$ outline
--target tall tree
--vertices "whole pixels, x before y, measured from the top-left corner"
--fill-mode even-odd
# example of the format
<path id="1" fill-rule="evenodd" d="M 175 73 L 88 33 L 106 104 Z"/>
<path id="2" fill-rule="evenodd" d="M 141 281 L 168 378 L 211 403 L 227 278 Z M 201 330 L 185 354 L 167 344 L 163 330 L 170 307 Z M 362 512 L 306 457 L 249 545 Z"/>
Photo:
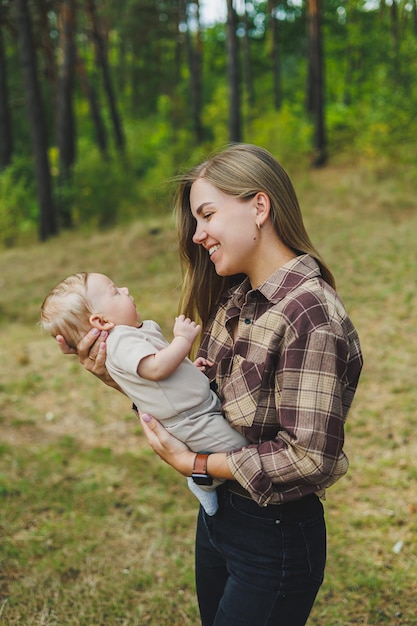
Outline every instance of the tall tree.
<path id="1" fill-rule="evenodd" d="M 270 39 L 270 55 L 272 67 L 273 82 L 274 105 L 276 110 L 280 109 L 282 102 L 281 73 L 281 67 L 279 49 L 279 38 L 278 21 L 275 14 L 278 4 L 277 0 L 268 0 L 268 23 L 270 34 L 269 41 Z"/>
<path id="2" fill-rule="evenodd" d="M 323 59 L 322 37 L 321 30 L 321 0 L 307 0 L 308 22 L 308 57 L 309 79 L 308 83 L 309 105 L 309 109 L 312 114 L 314 123 L 314 152 L 313 165 L 319 167 L 325 164 L 327 160 L 326 141 L 324 114 L 324 82 Z"/>
<path id="3" fill-rule="evenodd" d="M 185 39 L 187 55 L 187 61 L 190 78 L 190 86 L 193 124 L 196 141 L 199 144 L 203 139 L 203 129 L 201 117 L 202 96 L 201 89 L 202 46 L 199 12 L 199 1 L 191 3 L 186 0 L 180 0 L 179 7 L 180 20 L 185 28 Z M 193 41 L 189 21 L 188 10 L 192 3 L 196 8 L 195 19 L 196 27 Z"/>
<path id="4" fill-rule="evenodd" d="M 73 91 L 76 54 L 75 47 L 75 16 L 76 4 L 75 0 L 62 0 L 61 7 L 60 22 L 62 61 L 59 78 L 57 98 L 57 143 L 59 154 L 59 187 L 69 185 L 71 181 L 71 170 L 74 163 L 76 150 L 75 145 L 75 120 L 73 106 Z M 59 207 L 60 223 L 65 228 L 72 227 L 72 219 L 71 208 L 65 194 L 61 194 Z"/>
<path id="5" fill-rule="evenodd" d="M 8 88 L 7 77 L 7 66 L 4 42 L 3 37 L 3 26 L 4 22 L 3 17 L 4 7 L 0 3 L 0 138 L 0 170 L 8 166 L 11 162 L 13 151 L 13 144 L 11 118 L 10 112 Z"/>
<path id="6" fill-rule="evenodd" d="M 246 5 L 245 2 L 243 13 L 241 17 L 243 23 L 244 29 L 242 40 L 242 53 L 243 73 L 249 107 L 252 109 L 255 103 L 255 94 L 252 73 L 250 51 L 249 22 Z"/>
<path id="7" fill-rule="evenodd" d="M 394 77 L 400 75 L 399 58 L 400 44 L 400 29 L 398 13 L 398 8 L 396 0 L 392 0 L 390 7 L 390 18 L 391 34 L 393 53 L 394 60 L 393 73 Z"/>
<path id="8" fill-rule="evenodd" d="M 240 142 L 242 137 L 241 126 L 241 110 L 240 87 L 238 53 L 238 42 L 236 30 L 237 23 L 235 10 L 233 6 L 233 0 L 227 0 L 227 35 L 226 39 L 227 61 L 228 74 L 229 96 L 229 139 L 233 142 Z"/>
<path id="9" fill-rule="evenodd" d="M 77 52 L 76 65 L 76 71 L 80 81 L 81 88 L 87 99 L 89 104 L 90 112 L 91 117 L 95 131 L 97 144 L 103 157 L 107 157 L 107 147 L 108 145 L 106 128 L 102 116 L 96 89 L 90 80 L 86 69 L 84 61 L 79 52 Z"/>
<path id="10" fill-rule="evenodd" d="M 51 178 L 48 157 L 48 146 L 46 129 L 37 72 L 37 64 L 33 40 L 31 19 L 28 7 L 27 0 L 15 0 L 15 9 L 20 58 L 24 82 L 28 115 L 30 125 L 35 163 L 37 186 L 40 210 L 39 229 L 39 236 L 42 242 L 57 233 L 57 227 L 52 192 Z"/>
<path id="11" fill-rule="evenodd" d="M 194 61 L 192 65 L 192 73 L 193 77 L 192 81 L 193 101 L 194 105 L 193 110 L 194 129 L 195 129 L 196 140 L 199 144 L 203 140 L 202 109 L 202 55 L 203 51 L 202 42 L 200 18 L 200 11 L 199 0 L 195 0 L 196 12 L 196 24 L 197 26 L 195 36 L 195 48 Z"/>
<path id="12" fill-rule="evenodd" d="M 115 94 L 113 89 L 108 61 L 107 48 L 100 26 L 95 4 L 95 0 L 86 0 L 86 9 L 89 16 L 91 28 L 91 32 L 94 44 L 97 65 L 101 69 L 103 78 L 104 87 L 108 102 L 114 132 L 116 147 L 120 152 L 124 152 L 125 146 L 125 139 L 121 119 L 118 111 Z"/>
<path id="13" fill-rule="evenodd" d="M 38 32 L 37 43 L 42 52 L 44 68 L 44 75 L 47 80 L 47 84 L 52 93 L 51 101 L 55 102 L 57 85 L 58 79 L 57 74 L 55 38 L 51 36 L 51 25 L 49 15 L 54 13 L 56 3 L 49 0 L 38 0 L 34 4 L 36 8 L 37 28 Z"/>
<path id="14" fill-rule="evenodd" d="M 417 0 L 413 0 L 412 6 L 413 24 L 413 31 L 415 36 L 417 36 Z"/>

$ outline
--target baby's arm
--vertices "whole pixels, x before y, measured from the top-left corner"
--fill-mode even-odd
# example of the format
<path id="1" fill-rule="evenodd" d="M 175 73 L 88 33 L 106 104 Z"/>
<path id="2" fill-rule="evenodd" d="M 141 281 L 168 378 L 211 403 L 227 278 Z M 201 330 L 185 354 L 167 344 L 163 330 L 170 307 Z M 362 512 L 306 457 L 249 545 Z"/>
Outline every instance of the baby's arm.
<path id="1" fill-rule="evenodd" d="M 201 327 L 191 320 L 183 315 L 179 315 L 176 319 L 173 330 L 174 338 L 170 345 L 155 354 L 148 355 L 141 360 L 136 371 L 140 376 L 149 380 L 163 380 L 173 373 L 188 354 L 194 341 L 198 335 Z"/>

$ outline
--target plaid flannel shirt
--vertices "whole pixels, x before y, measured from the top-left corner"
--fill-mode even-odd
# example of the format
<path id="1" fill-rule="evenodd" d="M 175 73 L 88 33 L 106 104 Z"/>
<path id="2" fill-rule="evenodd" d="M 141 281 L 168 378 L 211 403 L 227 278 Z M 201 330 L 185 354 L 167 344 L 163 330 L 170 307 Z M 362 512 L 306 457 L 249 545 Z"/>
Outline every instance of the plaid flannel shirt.
<path id="1" fill-rule="evenodd" d="M 358 336 L 340 300 L 334 291 L 322 278 L 316 261 L 308 255 L 301 255 L 280 268 L 256 289 L 252 289 L 248 279 L 224 295 L 203 336 L 199 354 L 214 362 L 214 366 L 206 371 L 211 383 L 219 395 L 226 419 L 250 441 L 249 445 L 240 450 L 227 453 L 227 462 L 235 478 L 259 505 L 297 499 L 311 493 L 324 497 L 324 490 L 345 474 L 348 468 L 348 460 L 343 450 L 345 421 L 355 393 L 362 366 L 362 357 Z M 232 337 L 232 324 L 238 322 L 238 337 L 234 344 Z"/>

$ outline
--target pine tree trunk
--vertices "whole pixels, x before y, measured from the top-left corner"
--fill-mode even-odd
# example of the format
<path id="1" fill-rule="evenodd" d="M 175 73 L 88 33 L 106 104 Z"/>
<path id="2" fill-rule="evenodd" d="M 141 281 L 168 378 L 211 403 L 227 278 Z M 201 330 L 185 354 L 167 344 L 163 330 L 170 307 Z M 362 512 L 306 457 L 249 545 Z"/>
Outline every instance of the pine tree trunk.
<path id="1" fill-rule="evenodd" d="M 321 26 L 321 0 L 308 0 L 308 29 L 309 51 L 309 78 L 308 85 L 311 110 L 313 117 L 315 133 L 314 134 L 314 152 L 313 165 L 319 167 L 325 164 L 327 160 L 324 115 L 324 83 L 323 60 Z"/>
<path id="2" fill-rule="evenodd" d="M 192 64 L 192 73 L 193 111 L 194 129 L 197 143 L 200 143 L 203 139 L 203 129 L 201 117 L 202 87 L 202 43 L 200 23 L 199 0 L 194 0 L 197 7 L 197 12 L 196 16 L 197 20 L 197 30 L 195 36 L 195 49 L 194 60 Z"/>
<path id="3" fill-rule="evenodd" d="M 71 171 L 76 157 L 75 138 L 75 122 L 73 106 L 73 95 L 75 60 L 76 56 L 75 49 L 75 0 L 62 0 L 61 9 L 61 38 L 62 60 L 58 85 L 57 102 L 57 143 L 59 154 L 60 171 L 59 176 L 59 187 L 71 184 Z M 65 194 L 61 194 L 59 211 L 61 225 L 65 228 L 70 228 L 72 224 L 72 214 L 70 205 L 65 198 Z"/>
<path id="4" fill-rule="evenodd" d="M 124 152 L 125 142 L 121 120 L 117 109 L 116 100 L 112 86 L 105 44 L 99 27 L 94 0 L 87 0 L 87 5 L 86 10 L 89 15 L 91 24 L 97 64 L 100 68 L 102 72 L 104 87 L 108 102 L 115 138 L 116 147 L 120 152 Z"/>
<path id="5" fill-rule="evenodd" d="M 247 11 L 245 6 L 243 17 L 244 25 L 245 29 L 244 36 L 242 40 L 243 48 L 243 74 L 246 88 L 246 92 L 249 106 L 251 109 L 255 103 L 255 97 L 254 86 L 252 76 L 251 66 L 250 51 L 250 40 L 248 30 L 249 30 L 248 23 Z"/>
<path id="6" fill-rule="evenodd" d="M 13 152 L 13 144 L 11 120 L 9 101 L 7 78 L 7 68 L 5 51 L 3 37 L 3 14 L 4 9 L 0 3 L 0 139 L 0 170 L 7 167 L 11 163 Z"/>
<path id="7" fill-rule="evenodd" d="M 281 108 L 282 100 L 281 73 L 281 67 L 279 51 L 279 40 L 278 21 L 275 16 L 274 13 L 277 4 L 276 0 L 268 0 L 268 18 L 270 30 L 270 36 L 271 46 L 270 53 L 272 66 L 273 82 L 274 104 L 275 109 L 278 110 Z"/>
<path id="8" fill-rule="evenodd" d="M 413 31 L 415 36 L 417 36 L 417 0 L 413 0 L 412 10 L 413 20 Z"/>
<path id="9" fill-rule="evenodd" d="M 39 228 L 39 236 L 42 242 L 57 232 L 57 227 L 52 195 L 52 190 L 48 156 L 47 135 L 37 75 L 37 67 L 35 49 L 33 43 L 31 20 L 26 0 L 16 0 L 15 5 L 20 57 L 23 74 L 27 105 L 28 115 L 30 125 L 35 162 L 36 176 L 40 211 Z"/>
<path id="10" fill-rule="evenodd" d="M 227 57 L 228 72 L 229 96 L 230 100 L 229 105 L 229 138 L 231 142 L 241 142 L 241 126 L 240 103 L 240 90 L 238 60 L 238 44 L 236 32 L 236 17 L 233 5 L 233 0 L 227 0 L 227 37 L 226 41 Z"/>
<path id="11" fill-rule="evenodd" d="M 187 61 L 190 77 L 190 86 L 193 124 L 196 142 L 199 143 L 203 140 L 203 129 L 201 119 L 201 68 L 202 46 L 199 18 L 199 5 L 197 1 L 197 19 L 198 27 L 195 36 L 195 46 L 193 43 L 188 21 L 188 14 L 187 7 L 189 3 L 185 0 L 181 0 L 179 10 L 180 20 L 186 25 L 185 36 L 185 41 L 187 56 Z"/>
<path id="12" fill-rule="evenodd" d="M 107 135 L 105 125 L 102 117 L 96 90 L 90 81 L 85 67 L 85 63 L 77 52 L 76 69 L 80 81 L 81 87 L 89 103 L 90 112 L 96 135 L 97 144 L 101 153 L 105 157 L 107 157 Z"/>

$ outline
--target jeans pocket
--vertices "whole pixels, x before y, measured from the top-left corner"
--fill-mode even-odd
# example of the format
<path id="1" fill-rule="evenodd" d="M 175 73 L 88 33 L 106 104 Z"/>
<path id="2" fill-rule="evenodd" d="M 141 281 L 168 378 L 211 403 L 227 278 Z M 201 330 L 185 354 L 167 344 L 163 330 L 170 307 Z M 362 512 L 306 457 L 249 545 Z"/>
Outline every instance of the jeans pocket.
<path id="1" fill-rule="evenodd" d="M 315 580 L 321 584 L 323 582 L 326 559 L 326 529 L 324 517 L 319 515 L 299 523 L 299 529 L 300 529 L 310 574 L 311 578 Z"/>

